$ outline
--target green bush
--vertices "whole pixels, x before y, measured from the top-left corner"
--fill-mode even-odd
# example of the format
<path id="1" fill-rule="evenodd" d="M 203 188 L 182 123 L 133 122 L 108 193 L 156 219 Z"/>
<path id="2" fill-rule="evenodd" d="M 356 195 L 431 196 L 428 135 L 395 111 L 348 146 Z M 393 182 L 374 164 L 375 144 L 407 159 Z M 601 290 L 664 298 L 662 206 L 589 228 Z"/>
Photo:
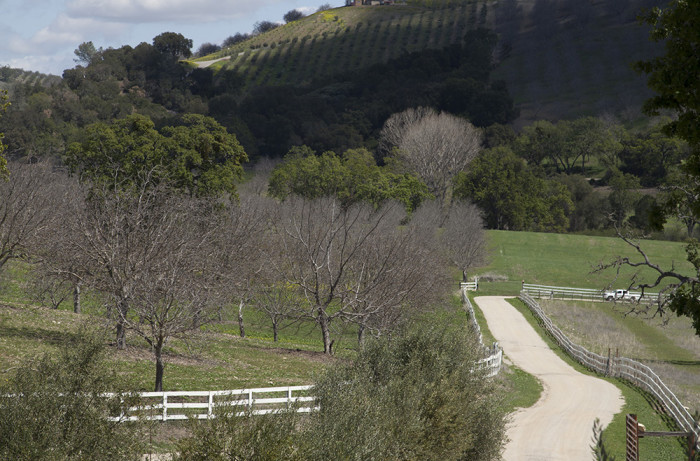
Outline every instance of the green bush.
<path id="1" fill-rule="evenodd" d="M 198 461 L 250 460 L 261 461 L 301 461 L 299 450 L 296 444 L 296 427 L 299 417 L 292 409 L 278 413 L 254 416 L 248 413 L 241 413 L 241 407 L 231 406 L 219 410 L 214 419 L 204 421 L 190 420 L 191 436 L 180 440 L 177 445 L 178 455 L 175 460 Z"/>
<path id="2" fill-rule="evenodd" d="M 352 364 L 337 366 L 329 370 L 316 384 L 314 392 L 320 405 L 320 411 L 314 414 L 304 434 L 308 441 L 304 445 L 309 451 L 304 458 L 318 460 L 387 460 L 485 460 L 498 459 L 504 436 L 505 415 L 499 407 L 495 388 L 475 365 L 481 349 L 474 338 L 460 331 L 419 330 L 401 336 L 369 343 Z"/>
<path id="3" fill-rule="evenodd" d="M 116 377 L 104 360 L 104 350 L 102 342 L 94 336 L 83 331 L 78 337 L 78 343 L 62 349 L 57 359 L 48 355 L 18 368 L 14 376 L 0 386 L 0 460 L 138 460 L 145 449 L 139 440 L 141 425 L 110 420 L 110 416 L 120 416 L 127 407 L 135 404 L 136 400 L 128 395 L 118 393 L 110 398 L 104 397 L 104 393 L 116 391 Z"/>
<path id="4" fill-rule="evenodd" d="M 498 460 L 504 437 L 505 416 L 496 389 L 476 364 L 482 347 L 467 332 L 451 330 L 420 330 L 386 339 L 369 341 L 353 363 L 338 363 L 330 367 L 316 383 L 313 392 L 321 409 L 307 416 L 299 416 L 292 410 L 279 414 L 260 416 L 240 415 L 229 409 L 216 419 L 203 422 L 192 421 L 192 436 L 179 442 L 178 449 L 182 460 L 295 460 L 316 461 L 339 460 L 441 460 Z"/>

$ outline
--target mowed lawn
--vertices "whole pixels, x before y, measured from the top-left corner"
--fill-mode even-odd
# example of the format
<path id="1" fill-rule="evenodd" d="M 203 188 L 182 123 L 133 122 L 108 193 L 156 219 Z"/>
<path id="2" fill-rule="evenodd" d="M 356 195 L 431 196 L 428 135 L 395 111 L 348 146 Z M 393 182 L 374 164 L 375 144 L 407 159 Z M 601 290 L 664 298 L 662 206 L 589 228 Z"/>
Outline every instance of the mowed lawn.
<path id="1" fill-rule="evenodd" d="M 313 323 L 292 323 L 280 332 L 280 341 L 274 344 L 269 320 L 262 314 L 250 309 L 245 311 L 246 339 L 238 336 L 237 309 L 232 308 L 224 317 L 225 323 L 210 326 L 185 341 L 175 340 L 168 345 L 164 385 L 166 390 L 223 389 L 307 383 L 331 361 L 352 359 L 356 345 L 356 330 L 337 324 L 335 332 L 337 355 L 331 358 L 322 354 L 320 334 Z M 552 285 L 600 288 L 608 285 L 625 286 L 623 280 L 613 283 L 615 273 L 590 274 L 593 267 L 620 254 L 633 255 L 632 249 L 618 239 L 613 238 L 522 232 L 488 231 L 487 235 L 492 253 L 490 265 L 473 272 L 498 274 L 507 278 L 509 282 L 481 284 L 479 294 L 517 294 L 521 281 Z M 24 289 L 28 286 L 25 268 L 15 264 L 6 274 L 0 288 L 0 379 L 5 379 L 25 360 L 57 349 L 60 345 L 75 342 L 81 324 L 88 323 L 105 328 L 105 344 L 113 343 L 113 328 L 103 320 L 103 311 L 98 302 L 86 296 L 83 315 L 73 315 L 69 301 L 55 311 L 39 305 Z M 110 359 L 115 369 L 129 381 L 135 390 L 152 390 L 155 371 L 151 351 L 142 340 L 131 336 L 128 351 L 120 352 L 110 347 Z M 666 265 L 674 261 L 687 268 L 682 244 L 665 242 L 645 242 L 651 256 Z M 440 322 L 464 326 L 465 318 L 457 302 L 436 309 Z"/>
<path id="2" fill-rule="evenodd" d="M 472 275 L 494 274 L 508 280 L 500 283 L 486 284 L 483 288 L 489 294 L 518 294 L 522 282 L 555 286 L 603 289 L 609 287 L 626 288 L 630 283 L 630 277 L 637 271 L 639 280 L 650 281 L 654 279 L 654 272 L 647 268 L 635 269 L 625 266 L 618 275 L 614 269 L 596 271 L 599 266 L 613 262 L 618 256 L 627 257 L 640 262 L 641 258 L 634 249 L 619 238 L 611 237 L 597 237 L 580 235 L 501 231 L 490 230 L 486 233 L 491 258 L 489 264 L 474 271 Z M 686 260 L 684 243 L 644 240 L 641 245 L 653 261 L 666 268 L 674 264 L 677 270 L 692 274 L 692 267 Z"/>

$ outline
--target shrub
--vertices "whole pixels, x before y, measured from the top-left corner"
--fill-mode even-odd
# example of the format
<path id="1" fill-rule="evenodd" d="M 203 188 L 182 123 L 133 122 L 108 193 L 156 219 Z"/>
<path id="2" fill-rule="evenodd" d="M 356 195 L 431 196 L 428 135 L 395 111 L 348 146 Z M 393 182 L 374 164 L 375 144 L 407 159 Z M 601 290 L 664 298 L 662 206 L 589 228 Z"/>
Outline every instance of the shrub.
<path id="1" fill-rule="evenodd" d="M 302 418 L 294 410 L 263 416 L 238 415 L 233 409 L 227 409 L 215 419 L 203 422 L 192 420 L 192 436 L 178 443 L 179 459 L 196 460 L 295 460 L 316 461 L 339 460 L 498 460 L 504 437 L 505 418 L 494 386 L 476 364 L 482 348 L 473 336 L 461 329 L 439 330 L 419 330 L 389 338 L 368 342 L 353 363 L 336 363 L 316 382 L 313 392 L 320 410 Z"/>
<path id="2" fill-rule="evenodd" d="M 97 337 L 84 331 L 78 335 L 79 341 L 63 348 L 57 358 L 46 355 L 41 359 L 23 366 L 0 388 L 0 459 L 25 460 L 116 460 L 139 459 L 145 449 L 139 440 L 140 424 L 110 421 L 109 416 L 119 416 L 127 407 L 136 404 L 136 399 L 120 392 L 109 398 L 104 397 L 104 393 L 117 391 L 116 376 L 105 362 L 103 345 Z"/>
<path id="3" fill-rule="evenodd" d="M 321 410 L 313 415 L 303 436 L 308 440 L 303 444 L 309 451 L 304 458 L 315 460 L 344 459 L 383 460 L 387 459 L 402 460 L 414 459 L 429 460 L 485 460 L 498 459 L 504 435 L 505 416 L 499 409 L 494 387 L 475 365 L 481 349 L 475 339 L 462 331 L 451 332 L 434 330 L 418 331 L 369 343 L 353 363 L 332 368 L 316 383 L 314 392 Z"/>
<path id="4" fill-rule="evenodd" d="M 249 413 L 241 413 L 241 407 L 230 406 L 221 408 L 217 413 L 216 418 L 204 421 L 190 420 L 191 436 L 180 440 L 177 445 L 177 460 L 198 461 L 247 460 L 266 461 L 300 461 L 299 452 L 294 443 L 295 427 L 299 418 L 293 409 L 277 413 L 253 416 Z"/>

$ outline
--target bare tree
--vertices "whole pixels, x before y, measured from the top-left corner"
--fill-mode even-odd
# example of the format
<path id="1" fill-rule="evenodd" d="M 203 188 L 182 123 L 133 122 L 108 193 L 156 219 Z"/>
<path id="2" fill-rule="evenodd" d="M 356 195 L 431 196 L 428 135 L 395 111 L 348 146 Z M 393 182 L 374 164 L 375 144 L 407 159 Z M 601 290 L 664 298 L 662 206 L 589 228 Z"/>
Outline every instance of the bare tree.
<path id="1" fill-rule="evenodd" d="M 355 322 L 366 326 L 393 309 L 408 308 L 410 295 L 418 293 L 419 281 L 411 271 L 402 273 L 404 266 L 409 265 L 411 234 L 399 229 L 403 216 L 402 207 L 392 202 L 377 210 L 366 204 L 354 204 L 344 208 L 336 199 L 326 198 L 311 200 L 296 197 L 284 202 L 272 232 L 280 247 L 269 256 L 283 281 L 298 288 L 306 316 L 313 319 L 321 329 L 325 353 L 332 353 L 331 327 L 333 322 Z"/>
<path id="2" fill-rule="evenodd" d="M 483 220 L 479 209 L 471 203 L 457 202 L 451 208 L 443 230 L 439 235 L 440 243 L 448 259 L 461 271 L 463 282 L 468 280 L 467 273 L 468 269 L 486 264 L 487 253 Z"/>
<path id="3" fill-rule="evenodd" d="M 218 244 L 222 262 L 221 270 L 222 278 L 226 280 L 225 289 L 228 299 L 235 299 L 238 305 L 238 310 L 237 314 L 240 336 L 245 338 L 244 308 L 252 299 L 255 294 L 256 285 L 266 269 L 266 263 L 262 250 L 269 236 L 268 228 L 271 214 L 274 207 L 274 201 L 260 195 L 246 193 L 242 191 L 238 202 L 227 204 L 223 227 Z"/>
<path id="4" fill-rule="evenodd" d="M 154 184 L 146 178 L 137 189 L 107 187 L 103 189 L 81 186 L 82 195 L 73 204 L 75 217 L 61 247 L 84 267 L 78 275 L 86 286 L 108 295 L 107 313 L 116 323 L 118 349 L 126 348 L 126 331 L 131 330 L 141 337 L 151 346 L 156 364 L 155 391 L 162 391 L 164 366 L 163 349 L 170 339 L 198 329 L 203 324 L 214 319 L 219 303 L 216 296 L 221 278 L 217 270 L 219 263 L 216 242 L 222 227 L 219 208 L 206 200 L 179 194 L 164 183 Z"/>
<path id="5" fill-rule="evenodd" d="M 198 330 L 204 324 L 216 319 L 220 303 L 220 282 L 217 247 L 214 243 L 222 229 L 216 209 L 204 200 L 174 195 L 167 191 L 157 191 L 167 195 L 156 198 L 148 214 L 144 216 L 145 232 L 133 235 L 132 243 L 143 249 L 142 269 L 140 277 L 133 290 L 132 315 L 122 315 L 121 319 L 126 327 L 138 334 L 151 346 L 156 364 L 155 391 L 162 391 L 164 370 L 163 349 L 169 340 Z"/>
<path id="6" fill-rule="evenodd" d="M 282 283 L 266 283 L 256 286 L 255 295 L 255 308 L 267 315 L 271 321 L 273 329 L 273 341 L 277 342 L 279 338 L 279 331 L 282 327 L 282 322 L 288 319 L 296 317 L 297 309 L 300 299 L 298 293 L 294 288 Z"/>
<path id="7" fill-rule="evenodd" d="M 607 263 L 599 264 L 596 268 L 597 272 L 612 269 L 616 271 L 615 279 L 619 277 L 622 270 L 626 267 L 636 270 L 629 278 L 628 290 L 641 290 L 640 302 L 630 305 L 630 312 L 646 312 L 653 308 L 653 314 L 663 318 L 667 315 L 669 310 L 680 316 L 690 317 L 696 335 L 700 336 L 700 299 L 697 294 L 700 287 L 700 245 L 694 238 L 686 245 L 687 261 L 693 266 L 690 271 L 684 268 L 680 269 L 673 263 L 667 268 L 653 262 L 643 247 L 640 237 L 616 228 L 617 236 L 635 250 L 636 257 L 619 256 Z M 639 269 L 651 270 L 652 275 L 641 279 Z M 658 294 L 655 299 L 644 295 L 654 289 Z"/>
<path id="8" fill-rule="evenodd" d="M 8 179 L 0 178 L 0 272 L 9 260 L 26 257 L 32 250 L 37 240 L 38 236 L 46 230 L 51 230 L 56 226 L 59 216 L 57 212 L 62 194 L 58 188 L 59 173 L 55 173 L 47 163 L 31 164 L 10 163 L 8 167 L 10 174 Z"/>
<path id="9" fill-rule="evenodd" d="M 358 326 L 358 342 L 362 347 L 366 333 L 378 336 L 390 332 L 402 325 L 404 320 L 411 317 L 417 312 L 426 310 L 440 300 L 448 286 L 446 278 L 445 265 L 436 246 L 436 220 L 428 224 L 414 219 L 407 225 L 399 225 L 404 216 L 400 214 L 382 219 L 376 232 L 360 250 L 361 254 L 358 264 L 352 266 L 355 282 L 353 293 L 355 297 L 351 311 L 346 314 L 345 319 Z M 399 208 L 393 210 L 395 214 Z"/>
<path id="10" fill-rule="evenodd" d="M 42 302 L 49 302 L 55 309 L 62 302 L 72 295 L 73 301 L 73 310 L 76 314 L 81 312 L 81 290 L 85 277 L 88 273 L 88 265 L 83 251 L 75 251 L 76 239 L 80 238 L 77 225 L 83 210 L 83 193 L 76 179 L 62 175 L 55 178 L 55 191 L 58 201 L 55 211 L 60 217 L 60 223 L 50 227 L 46 227 L 39 233 L 32 253 L 34 288 L 35 295 Z"/>
<path id="11" fill-rule="evenodd" d="M 398 149 L 398 155 L 409 170 L 421 177 L 441 205 L 448 208 L 451 196 L 452 182 L 455 175 L 465 169 L 481 150 L 481 132 L 467 121 L 447 113 L 438 113 L 431 109 L 419 108 L 407 110 L 393 115 L 386 121 L 381 133 L 381 147 L 385 152 L 394 149 Z"/>

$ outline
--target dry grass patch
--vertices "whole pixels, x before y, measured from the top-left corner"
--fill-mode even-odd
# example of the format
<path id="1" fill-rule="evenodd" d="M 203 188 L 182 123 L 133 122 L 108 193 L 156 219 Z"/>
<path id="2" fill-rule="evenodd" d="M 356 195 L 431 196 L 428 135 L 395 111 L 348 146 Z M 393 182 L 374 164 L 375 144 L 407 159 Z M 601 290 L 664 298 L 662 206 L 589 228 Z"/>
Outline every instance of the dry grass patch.
<path id="1" fill-rule="evenodd" d="M 611 352 L 637 360 L 650 367 L 691 411 L 700 411 L 700 340 L 687 318 L 668 318 L 663 321 L 657 317 L 648 318 L 641 315 L 628 314 L 629 307 L 621 304 L 539 300 L 540 305 L 556 325 L 574 342 L 602 355 L 607 355 L 610 347 Z"/>

